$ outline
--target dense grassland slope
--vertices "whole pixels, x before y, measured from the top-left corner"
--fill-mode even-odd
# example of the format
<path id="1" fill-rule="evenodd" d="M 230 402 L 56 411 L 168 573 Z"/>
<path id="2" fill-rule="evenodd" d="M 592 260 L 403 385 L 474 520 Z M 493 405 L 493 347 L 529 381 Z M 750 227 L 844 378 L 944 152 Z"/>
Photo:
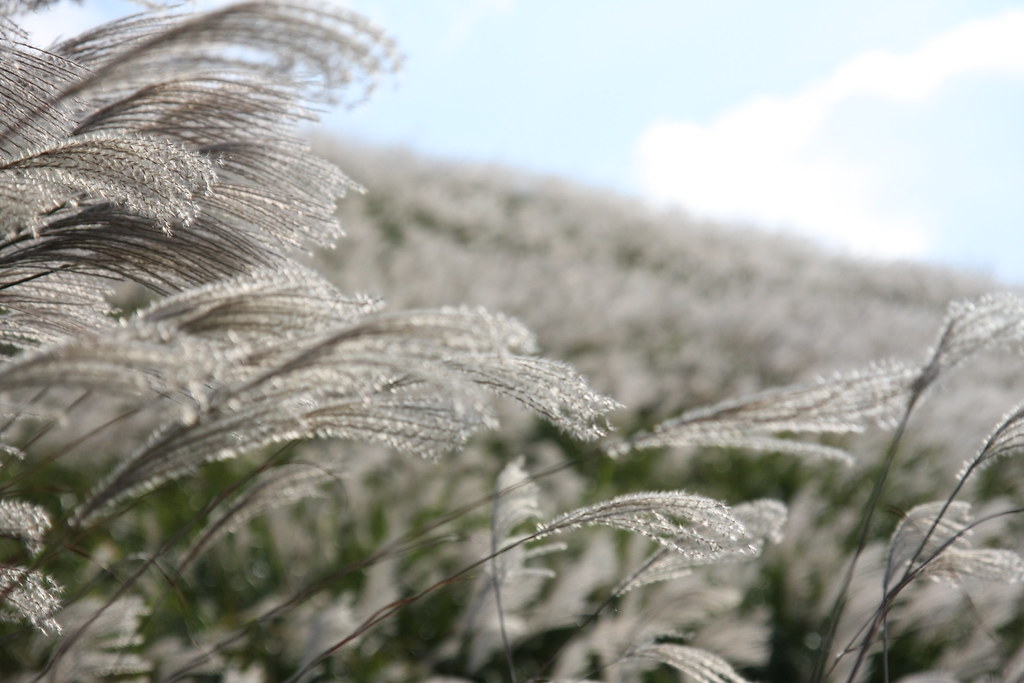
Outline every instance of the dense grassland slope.
<path id="1" fill-rule="evenodd" d="M 680 212 L 659 212 L 635 201 L 555 178 L 532 175 L 506 168 L 438 160 L 395 149 L 381 149 L 336 141 L 325 135 L 313 144 L 319 153 L 336 161 L 369 192 L 348 197 L 339 207 L 347 239 L 322 259 L 323 270 L 346 290 L 379 294 L 398 307 L 474 303 L 516 315 L 538 333 L 544 352 L 580 367 L 597 386 L 635 411 L 663 418 L 693 406 L 761 388 L 797 381 L 887 358 L 916 358 L 930 345 L 949 302 L 1002 288 L 985 276 L 908 262 L 884 263 L 841 257 L 798 239 L 748 228 L 697 221 Z M 1008 397 L 997 389 L 1014 373 L 999 373 L 994 404 Z"/>

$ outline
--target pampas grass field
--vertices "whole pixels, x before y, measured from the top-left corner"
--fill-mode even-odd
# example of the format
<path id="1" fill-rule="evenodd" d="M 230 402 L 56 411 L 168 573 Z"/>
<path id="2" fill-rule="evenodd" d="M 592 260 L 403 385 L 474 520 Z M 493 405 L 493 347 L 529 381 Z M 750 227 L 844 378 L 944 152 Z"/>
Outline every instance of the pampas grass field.
<path id="1" fill-rule="evenodd" d="M 373 148 L 309 129 L 318 109 L 360 102 L 401 67 L 400 46 L 357 13 L 302 1 L 257 0 L 203 12 L 151 9 L 50 46 L 33 45 L 18 22 L 47 3 L 11 0 L 0 23 L 0 410 L 0 679 L 7 681 L 759 681 L 1024 681 L 1021 447 L 1024 298 L 982 277 L 906 263 L 870 264 L 839 258 L 797 241 L 706 223 L 551 178 Z"/>

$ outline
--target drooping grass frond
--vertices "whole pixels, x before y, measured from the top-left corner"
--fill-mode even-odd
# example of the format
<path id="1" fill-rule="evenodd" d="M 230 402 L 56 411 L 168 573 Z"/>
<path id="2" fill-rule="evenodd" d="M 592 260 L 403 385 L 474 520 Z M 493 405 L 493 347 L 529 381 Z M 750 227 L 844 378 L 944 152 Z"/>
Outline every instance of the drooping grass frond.
<path id="1" fill-rule="evenodd" d="M 765 541 L 776 543 L 781 541 L 783 528 L 787 518 L 787 507 L 778 500 L 763 499 L 740 504 L 731 509 L 733 517 L 743 525 L 746 535 L 734 544 L 726 544 L 714 550 L 698 547 L 682 552 L 675 548 L 661 547 L 645 559 L 636 570 L 620 583 L 613 592 L 620 595 L 648 584 L 676 579 L 688 575 L 697 567 L 752 558 L 760 554 Z"/>
<path id="2" fill-rule="evenodd" d="M 265 228 L 254 232 L 254 238 L 263 237 L 265 244 L 272 247 L 280 241 L 291 247 L 302 246 L 303 241 L 322 246 L 333 246 L 334 240 L 342 235 L 335 213 L 337 202 L 351 190 L 363 192 L 363 188 L 343 174 L 337 166 L 316 157 L 305 142 L 295 141 L 278 134 L 262 140 L 230 140 L 204 146 L 201 151 L 217 164 L 219 181 L 218 191 L 231 201 L 253 206 L 252 217 L 266 215 L 268 225 L 257 224 L 252 226 Z"/>
<path id="3" fill-rule="evenodd" d="M 583 377 L 567 364 L 533 357 L 496 354 L 483 358 L 473 358 L 471 362 L 455 359 L 446 365 L 476 384 L 500 395 L 510 397 L 578 439 L 593 440 L 606 435 L 609 428 L 604 416 L 619 406 L 618 402 L 591 390 Z"/>
<path id="4" fill-rule="evenodd" d="M 752 537 L 762 542 L 779 543 L 783 537 L 783 530 L 788 518 L 788 510 L 785 504 L 780 501 L 772 499 L 759 499 L 735 505 L 731 508 L 733 516 L 740 521 Z"/>
<path id="5" fill-rule="evenodd" d="M 1006 549 L 984 548 L 951 548 L 944 551 L 931 564 L 926 571 L 929 577 L 957 583 L 968 577 L 992 582 L 1017 583 L 1024 581 L 1024 557 L 1019 553 Z"/>
<path id="6" fill-rule="evenodd" d="M 510 398 L 548 419 L 567 432 L 583 439 L 595 439 L 605 433 L 605 415 L 617 405 L 613 400 L 593 392 L 577 372 L 565 364 L 524 355 L 534 350 L 533 337 L 518 321 L 480 309 L 447 308 L 434 311 L 419 311 L 373 315 L 305 346 L 280 368 L 260 377 L 261 383 L 280 375 L 332 369 L 346 377 L 352 368 L 361 373 L 360 366 L 373 373 L 374 384 L 384 378 L 389 391 L 435 384 L 461 386 L 469 392 L 457 392 L 470 399 L 453 406 L 458 412 L 477 413 L 480 407 L 472 394 L 481 389 Z M 271 347 L 269 353 L 280 353 L 283 349 Z"/>
<path id="7" fill-rule="evenodd" d="M 3 497 L 0 501 L 0 536 L 17 539 L 22 542 L 32 554 L 37 554 L 42 548 L 43 539 L 51 525 L 49 515 L 43 507 L 24 501 Z"/>
<path id="8" fill-rule="evenodd" d="M 635 436 L 610 450 L 615 456 L 637 449 L 670 446 L 701 446 L 767 449 L 785 451 L 790 441 L 770 436 L 781 432 L 811 434 L 838 434 L 861 431 L 871 422 L 889 423 L 898 415 L 910 394 L 917 371 L 900 363 L 879 364 L 867 370 L 840 375 L 809 385 L 801 385 L 763 392 L 746 398 L 726 401 L 706 408 L 696 409 L 659 425 L 653 431 Z M 796 441 L 792 446 L 793 452 L 847 461 L 848 456 L 839 449 Z"/>
<path id="9" fill-rule="evenodd" d="M 0 566 L 0 621 L 22 620 L 27 621 L 44 634 L 61 633 L 61 627 L 54 617 L 61 607 L 60 598 L 61 588 L 49 577 L 37 571 L 22 567 L 12 566 Z"/>
<path id="10" fill-rule="evenodd" d="M 206 157 L 169 142 L 148 137 L 119 135 L 115 136 L 83 136 L 68 139 L 43 149 L 30 150 L 0 166 L 3 191 L 0 201 L 5 208 L 0 233 L 7 236 L 4 247 L 27 228 L 38 238 L 45 222 L 69 206 L 74 211 L 81 211 L 79 204 L 83 197 L 110 204 L 151 220 L 165 232 L 189 225 L 198 215 L 198 203 L 210 190 L 214 179 L 212 165 Z"/>
<path id="11" fill-rule="evenodd" d="M 335 96 L 358 85 L 350 100 L 359 101 L 375 87 L 379 74 L 393 71 L 400 60 L 392 41 L 370 22 L 354 12 L 299 2 L 255 2 L 236 4 L 198 15 L 141 15 L 105 25 L 55 46 L 54 51 L 91 69 L 91 74 L 76 90 L 101 89 L 113 100 L 119 93 L 135 90 L 137 86 L 165 78 L 170 63 L 178 74 L 211 73 L 238 74 L 272 83 L 292 82 L 306 87 L 305 96 L 318 92 Z M 307 88 L 319 81 L 317 92 Z"/>
<path id="12" fill-rule="evenodd" d="M 531 520 L 540 518 L 540 489 L 524 467 L 525 459 L 520 457 L 506 464 L 500 472 L 495 486 L 496 494 L 493 511 L 492 532 L 495 549 L 502 547 L 511 536 L 514 529 Z"/>
<path id="13" fill-rule="evenodd" d="M 417 396 L 403 386 L 366 376 L 349 393 L 308 387 L 304 378 L 290 378 L 281 392 L 268 394 L 247 392 L 205 411 L 202 420 L 175 423 L 157 432 L 147 445 L 130 456 L 80 510 L 83 519 L 96 510 L 115 501 L 135 497 L 168 481 L 189 474 L 205 463 L 230 458 L 268 445 L 316 437 L 374 441 L 434 459 L 460 447 L 473 428 L 487 425 L 482 416 L 433 393 Z M 349 385 L 354 378 L 333 376 Z"/>
<path id="14" fill-rule="evenodd" d="M 754 540 L 740 521 L 735 518 L 724 504 L 716 500 L 680 491 L 667 491 L 627 494 L 571 511 L 557 517 L 538 529 L 536 536 L 543 537 L 585 526 L 606 526 L 643 535 L 672 550 L 691 557 L 717 554 L 726 548 L 753 547 Z"/>
<path id="15" fill-rule="evenodd" d="M 333 244 L 334 239 L 342 234 L 333 215 L 323 213 L 319 207 L 308 216 L 303 214 L 302 198 L 289 196 L 275 189 L 257 188 L 244 184 L 221 181 L 217 186 L 214 195 L 205 203 L 203 218 L 208 222 L 202 227 L 217 235 L 237 226 L 245 225 L 251 241 L 265 249 L 296 248 L 306 239 L 321 247 Z M 309 182 L 322 182 L 311 178 Z"/>
<path id="16" fill-rule="evenodd" d="M 564 549 L 562 544 L 547 544 L 529 547 L 519 542 L 524 536 L 512 534 L 515 529 L 540 516 L 539 498 L 540 490 L 523 465 L 525 460 L 521 457 L 505 465 L 497 478 L 491 524 L 491 557 L 466 621 L 465 631 L 469 645 L 469 670 L 477 671 L 494 651 L 503 646 L 509 653 L 512 643 L 527 632 L 527 620 L 522 612 L 537 597 L 545 582 L 554 576 L 554 572 L 544 567 L 529 564 L 531 560 Z"/>
<path id="17" fill-rule="evenodd" d="M 764 436 L 755 434 L 747 435 L 738 434 L 734 436 L 708 437 L 708 441 L 703 444 L 688 442 L 681 444 L 672 443 L 671 446 L 684 445 L 700 445 L 713 447 L 739 449 L 755 453 L 783 453 L 815 460 L 833 461 L 845 466 L 853 465 L 853 458 L 849 452 L 841 448 L 811 441 L 802 441 L 791 438 Z"/>
<path id="18" fill-rule="evenodd" d="M 218 369 L 230 363 L 221 350 L 201 340 L 182 336 L 171 339 L 157 326 L 136 320 L 132 323 L 93 334 L 82 333 L 66 341 L 23 354 L 0 367 L 0 386 L 21 389 L 35 387 L 62 386 L 96 390 L 117 395 L 133 395 L 141 399 L 153 399 L 174 394 L 193 400 L 201 400 L 202 381 L 218 375 Z"/>
<path id="19" fill-rule="evenodd" d="M 367 315 L 381 310 L 381 300 L 362 296 L 346 297 L 319 275 L 296 264 L 288 264 L 279 269 L 261 270 L 193 289 L 159 301 L 139 313 L 139 317 L 147 322 L 169 328 L 172 336 L 183 334 L 233 346 L 243 343 L 254 347 L 331 331 L 342 325 L 353 323 Z"/>
<path id="20" fill-rule="evenodd" d="M 976 455 L 970 460 L 966 462 L 962 470 L 958 473 L 957 478 L 961 482 L 974 473 L 989 466 L 997 460 L 1020 453 L 1024 447 L 1024 406 L 1018 406 L 1003 418 L 993 432 L 989 435 Z"/>
<path id="21" fill-rule="evenodd" d="M 10 251 L 8 262 L 34 268 L 37 275 L 44 276 L 60 270 L 73 269 L 116 280 L 130 280 L 141 284 L 160 294 L 166 294 L 242 273 L 252 268 L 282 265 L 285 260 L 280 254 L 264 249 L 244 228 L 236 229 L 231 222 L 205 212 L 188 230 L 178 231 L 173 237 L 166 234 L 159 225 L 144 217 L 128 213 L 110 205 L 98 205 L 55 220 L 48 224 L 38 240 L 22 243 Z M 210 196 L 205 204 L 208 209 L 218 199 Z"/>
<path id="22" fill-rule="evenodd" d="M 665 547 L 659 547 L 641 563 L 637 569 L 618 584 L 612 592 L 616 595 L 623 595 L 633 590 L 650 584 L 678 579 L 690 575 L 697 563 L 690 555 L 671 551 Z"/>
<path id="23" fill-rule="evenodd" d="M 922 381 L 929 384 L 940 373 L 947 372 L 982 350 L 1003 347 L 1019 348 L 1024 340 L 1024 298 L 1008 293 L 986 295 L 974 300 L 958 301 L 950 304 L 945 321 L 931 355 L 931 359 L 922 376 Z"/>
<path id="24" fill-rule="evenodd" d="M 79 135 L 91 133 L 140 134 L 172 140 L 194 149 L 201 148 L 207 151 L 219 144 L 234 144 L 241 140 L 257 141 L 291 136 L 289 128 L 296 120 L 309 119 L 313 116 L 296 102 L 294 90 L 280 84 L 241 81 L 222 77 L 201 76 L 163 80 L 146 85 L 120 99 L 87 114 L 75 127 L 74 134 Z"/>
<path id="25" fill-rule="evenodd" d="M 7 270 L 18 267 L 40 276 L 67 268 L 138 282 L 163 294 L 222 279 L 259 267 L 283 268 L 287 262 L 281 250 L 310 242 L 329 245 L 340 233 L 333 212 L 335 197 L 317 194 L 320 188 L 334 192 L 346 183 L 343 177 L 313 162 L 292 176 L 307 186 L 305 195 L 287 191 L 285 183 L 276 183 L 279 189 L 262 189 L 246 183 L 217 182 L 205 197 L 195 197 L 182 205 L 180 219 L 193 221 L 170 237 L 165 228 L 180 227 L 167 219 L 153 220 L 142 210 L 132 212 L 114 203 L 82 203 L 51 213 L 33 213 L 38 219 L 19 221 L 21 233 L 0 246 L 0 263 Z M 183 157 L 208 165 L 206 157 L 188 153 Z M 152 210 L 161 209 L 158 196 L 149 200 Z M 144 195 L 149 182 L 142 179 L 140 190 Z M 32 229 L 39 233 L 39 239 L 30 239 Z M 295 164 L 302 157 L 296 149 Z M 177 182 L 163 168 L 170 182 Z M 61 197 L 67 203 L 74 197 Z"/>
<path id="26" fill-rule="evenodd" d="M 571 433 L 592 438 L 601 433 L 600 421 L 614 403 L 592 392 L 579 375 L 564 365 L 516 354 L 533 346 L 532 336 L 516 321 L 478 309 L 454 309 L 400 313 L 372 313 L 373 302 L 341 299 L 317 277 L 292 269 L 282 274 L 240 278 L 168 299 L 140 313 L 111 335 L 79 339 L 8 364 L 0 380 L 13 386 L 45 385 L 60 376 L 65 384 L 121 390 L 153 398 L 164 395 L 180 395 L 185 411 L 179 421 L 164 427 L 120 466 L 82 511 L 84 516 L 113 500 L 122 499 L 187 473 L 203 464 L 276 443 L 315 437 L 379 441 L 432 459 L 457 449 L 473 431 L 491 424 L 490 409 L 481 394 L 482 389 L 507 396 L 551 419 Z"/>
<path id="27" fill-rule="evenodd" d="M 632 648 L 626 656 L 627 660 L 643 659 L 656 661 L 670 666 L 681 672 L 695 683 L 747 683 L 747 679 L 742 678 L 725 660 L 705 650 L 674 643 L 663 643 L 651 642 Z"/>
<path id="28" fill-rule="evenodd" d="M 111 326 L 112 320 L 104 313 L 110 308 L 104 297 L 109 289 L 106 285 L 87 275 L 64 271 L 42 273 L 32 267 L 20 268 L 2 268 L 0 275 L 0 307 L 3 311 L 0 327 L 0 342 L 15 348 L 27 348 L 61 341 L 80 333 L 84 333 Z M 4 362 L 10 359 L 8 355 L 0 355 Z"/>
<path id="29" fill-rule="evenodd" d="M 62 102 L 57 93 L 83 78 L 86 72 L 79 64 L 55 54 L 0 35 L 0 133 L 0 160 L 5 161 L 19 157 L 26 148 L 44 148 L 66 138 L 74 124 L 74 114 L 68 102 Z"/>
<path id="30" fill-rule="evenodd" d="M 887 564 L 887 577 L 891 577 L 895 571 L 909 561 L 916 558 L 929 558 L 938 552 L 968 526 L 971 520 L 971 505 L 965 502 L 956 501 L 949 503 L 939 501 L 918 505 L 911 509 L 900 522 L 890 539 Z M 952 541 L 953 547 L 960 546 L 967 547 L 968 541 L 964 536 Z"/>
<path id="31" fill-rule="evenodd" d="M 147 612 L 142 600 L 137 597 L 122 597 L 107 607 L 96 599 L 84 599 L 62 610 L 58 616 L 66 634 L 79 634 L 45 674 L 47 681 L 65 682 L 136 676 L 152 672 L 153 665 L 147 658 L 132 650 L 143 642 L 138 634 L 141 623 Z"/>
<path id="32" fill-rule="evenodd" d="M 83 331 L 61 343 L 13 359 L 0 370 L 0 386 L 21 388 L 60 385 L 154 398 L 174 394 L 184 395 L 194 402 L 203 402 L 206 388 L 248 379 L 265 366 L 258 364 L 247 368 L 243 361 L 259 349 L 261 363 L 276 358 L 291 358 L 295 349 L 290 340 L 319 331 L 324 333 L 379 308 L 379 303 L 365 298 L 345 299 L 335 289 L 310 271 L 293 264 L 275 272 L 264 271 L 195 289 L 163 300 L 116 326 L 109 326 L 86 335 Z M 278 356 L 270 356 L 270 347 L 279 349 Z M 66 290 L 57 290 L 56 297 Z"/>
<path id="33" fill-rule="evenodd" d="M 911 568 L 922 567 L 925 577 L 957 583 L 966 576 L 985 580 L 1012 583 L 1024 581 L 1024 557 L 1014 551 L 988 548 L 972 548 L 970 542 L 970 529 L 973 521 L 970 504 L 959 501 L 938 501 L 920 505 L 910 510 L 895 531 L 889 545 L 886 576 L 886 586 L 898 569 L 912 562 Z"/>

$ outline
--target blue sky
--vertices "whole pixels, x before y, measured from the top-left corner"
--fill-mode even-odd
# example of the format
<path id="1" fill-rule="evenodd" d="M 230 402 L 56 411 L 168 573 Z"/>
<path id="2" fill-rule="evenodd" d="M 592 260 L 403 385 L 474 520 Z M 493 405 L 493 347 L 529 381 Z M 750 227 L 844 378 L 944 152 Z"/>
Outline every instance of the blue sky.
<path id="1" fill-rule="evenodd" d="M 325 122 L 340 133 L 378 143 L 409 146 L 434 155 L 500 163 L 564 176 L 663 205 L 680 205 L 695 214 L 793 231 L 862 256 L 931 260 L 991 272 L 1021 285 L 1024 279 L 1024 2 L 925 0 L 838 2 L 755 1 L 465 0 L 351 0 L 349 6 L 374 18 L 395 36 L 408 59 L 403 74 L 361 109 L 330 114 Z M 46 24 L 48 31 L 89 22 L 75 12 L 111 12 L 114 4 L 87 5 L 84 9 L 64 5 Z"/>

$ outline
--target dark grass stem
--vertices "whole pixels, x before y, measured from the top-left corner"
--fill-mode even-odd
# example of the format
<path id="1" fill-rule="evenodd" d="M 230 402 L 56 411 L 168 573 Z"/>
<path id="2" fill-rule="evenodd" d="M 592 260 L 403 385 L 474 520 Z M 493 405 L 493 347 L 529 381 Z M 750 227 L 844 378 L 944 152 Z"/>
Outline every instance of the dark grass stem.
<path id="1" fill-rule="evenodd" d="M 830 613 L 830 618 L 818 660 L 811 680 L 815 683 L 822 683 L 825 676 L 831 673 L 843 655 L 839 654 L 830 665 L 826 662 L 830 657 L 839 623 L 847 601 L 849 588 L 852 582 L 857 563 L 867 544 L 874 515 L 880 501 L 888 475 L 892 468 L 897 453 L 914 408 L 925 387 L 919 383 L 908 399 L 907 406 L 903 414 L 886 451 L 881 470 L 874 484 L 861 522 L 856 546 L 842 578 L 836 598 Z"/>

